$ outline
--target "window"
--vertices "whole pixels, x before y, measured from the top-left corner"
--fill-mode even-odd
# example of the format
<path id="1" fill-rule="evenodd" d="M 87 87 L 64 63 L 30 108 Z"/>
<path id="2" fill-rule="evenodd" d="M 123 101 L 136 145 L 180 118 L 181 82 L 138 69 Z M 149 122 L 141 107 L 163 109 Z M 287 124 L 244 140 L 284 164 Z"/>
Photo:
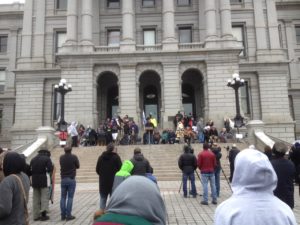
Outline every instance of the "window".
<path id="1" fill-rule="evenodd" d="M 0 111 L 0 133 L 2 133 L 3 119 L 3 106 L 1 106 Z"/>
<path id="2" fill-rule="evenodd" d="M 119 46 L 120 42 L 120 30 L 118 29 L 114 30 L 108 30 L 107 35 L 107 40 L 108 46 Z"/>
<path id="3" fill-rule="evenodd" d="M 155 5 L 155 0 L 143 0 L 142 3 L 144 7 L 154 7 Z"/>
<path id="4" fill-rule="evenodd" d="M 179 27 L 179 42 L 182 43 L 191 43 L 192 41 L 192 28 L 190 27 Z"/>
<path id="5" fill-rule="evenodd" d="M 5 88 L 5 82 L 6 74 L 5 70 L 0 70 L 0 93 L 3 93 Z"/>
<path id="6" fill-rule="evenodd" d="M 242 0 L 230 0 L 231 3 L 242 3 Z"/>
<path id="7" fill-rule="evenodd" d="M 7 44 L 8 36 L 6 35 L 4 36 L 0 36 L 0 53 L 6 53 L 7 51 Z"/>
<path id="8" fill-rule="evenodd" d="M 234 37 L 237 38 L 237 41 L 241 42 L 243 47 L 243 50 L 241 51 L 240 56 L 245 56 L 246 54 L 245 47 L 244 30 L 244 26 L 242 25 L 234 25 L 232 28 L 232 32 Z"/>
<path id="9" fill-rule="evenodd" d="M 155 29 L 146 29 L 144 30 L 143 31 L 144 45 L 155 45 L 156 43 L 155 33 Z"/>
<path id="10" fill-rule="evenodd" d="M 190 0 L 177 0 L 177 5 L 180 6 L 189 6 L 190 4 Z"/>
<path id="11" fill-rule="evenodd" d="M 120 8 L 120 0 L 107 0 L 107 7 L 110 8 Z"/>
<path id="12" fill-rule="evenodd" d="M 297 44 L 299 44 L 300 46 L 300 25 L 299 25 L 295 27 L 296 33 L 296 40 Z"/>
<path id="13" fill-rule="evenodd" d="M 66 40 L 66 32 L 64 31 L 57 31 L 56 33 L 56 37 L 55 52 L 58 53 L 60 49 L 65 42 Z"/>
<path id="14" fill-rule="evenodd" d="M 61 113 L 61 94 L 58 92 L 54 90 L 54 84 L 53 86 L 53 120 L 58 121 Z"/>
<path id="15" fill-rule="evenodd" d="M 57 3 L 56 8 L 60 10 L 67 10 L 67 4 L 68 0 L 57 0 Z"/>
<path id="16" fill-rule="evenodd" d="M 244 86 L 240 87 L 240 92 L 241 104 L 241 108 L 244 113 L 245 114 L 250 115 L 251 111 L 250 113 L 250 99 L 248 81 L 245 81 Z"/>

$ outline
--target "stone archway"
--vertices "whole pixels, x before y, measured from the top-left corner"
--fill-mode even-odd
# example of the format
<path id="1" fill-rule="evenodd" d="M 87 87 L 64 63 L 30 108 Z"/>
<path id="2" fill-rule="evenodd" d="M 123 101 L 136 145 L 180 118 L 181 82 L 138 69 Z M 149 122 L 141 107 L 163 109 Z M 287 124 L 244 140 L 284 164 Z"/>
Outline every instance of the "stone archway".
<path id="1" fill-rule="evenodd" d="M 182 92 L 182 103 L 184 111 L 187 114 L 192 114 L 194 118 L 204 117 L 204 113 L 205 113 L 204 109 L 205 105 L 204 96 L 203 77 L 199 70 L 195 69 L 187 69 L 182 75 L 181 80 L 182 78 L 182 84 L 181 88 Z"/>
<path id="2" fill-rule="evenodd" d="M 98 86 L 97 91 L 97 109 L 99 113 L 98 116 L 99 122 L 104 122 L 108 117 L 111 118 L 115 115 L 118 114 L 119 106 L 119 92 L 118 79 L 116 75 L 113 73 L 108 71 L 100 74 L 97 81 Z"/>
<path id="3" fill-rule="evenodd" d="M 144 111 L 146 118 L 151 113 L 157 120 L 159 124 L 161 119 L 161 115 L 160 111 L 162 103 L 161 102 L 161 86 L 160 81 L 161 81 L 160 77 L 155 71 L 149 70 L 148 71 L 144 71 L 141 75 L 139 79 L 139 106 L 142 114 Z"/>

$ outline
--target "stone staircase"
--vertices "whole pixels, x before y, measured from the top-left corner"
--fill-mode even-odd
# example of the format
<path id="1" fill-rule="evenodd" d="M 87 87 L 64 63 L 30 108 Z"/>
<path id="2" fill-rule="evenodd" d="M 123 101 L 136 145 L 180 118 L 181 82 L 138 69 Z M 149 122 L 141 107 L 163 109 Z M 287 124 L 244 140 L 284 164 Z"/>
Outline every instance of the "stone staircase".
<path id="1" fill-rule="evenodd" d="M 183 144 L 175 144 L 171 145 L 167 144 L 168 145 L 141 145 L 133 146 L 135 145 L 117 146 L 118 152 L 122 160 L 131 159 L 133 154 L 134 147 L 140 147 L 144 155 L 149 161 L 154 170 L 154 174 L 159 181 L 177 181 L 181 180 L 182 173 L 178 167 L 178 159 L 181 153 L 182 155 Z M 100 154 L 105 150 L 105 146 L 95 146 L 93 147 L 83 147 L 73 148 L 72 153 L 78 156 L 80 163 L 80 168 L 77 172 L 76 180 L 80 183 L 98 183 L 98 176 L 95 171 L 97 161 Z M 57 147 L 51 153 L 51 157 L 56 169 L 56 182 L 60 184 L 60 170 L 59 159 L 60 155 L 64 154 L 63 148 Z M 225 147 L 229 145 L 231 147 L 232 144 L 220 143 L 222 150 L 222 156 L 221 161 L 223 170 L 227 177 L 229 177 L 229 166 L 227 158 L 226 159 L 227 153 Z M 193 144 L 192 146 L 194 149 L 196 157 L 202 149 L 202 144 Z M 246 148 L 245 144 L 240 143 L 236 145 L 240 149 Z M 221 172 L 221 179 L 225 179 L 224 175 Z"/>

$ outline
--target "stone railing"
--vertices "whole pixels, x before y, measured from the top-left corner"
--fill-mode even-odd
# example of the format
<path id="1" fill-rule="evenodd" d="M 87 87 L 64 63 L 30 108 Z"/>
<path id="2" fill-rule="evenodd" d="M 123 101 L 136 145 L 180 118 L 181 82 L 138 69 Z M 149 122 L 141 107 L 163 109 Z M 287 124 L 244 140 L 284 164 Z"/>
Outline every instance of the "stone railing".
<path id="1" fill-rule="evenodd" d="M 199 49 L 204 48 L 204 43 L 202 42 L 197 42 L 193 43 L 182 43 L 178 44 L 179 48 L 179 50 L 188 50 Z"/>
<path id="2" fill-rule="evenodd" d="M 136 45 L 136 51 L 144 51 L 149 52 L 156 51 L 160 51 L 162 50 L 162 46 L 161 44 L 158 44 L 154 45 Z"/>
<path id="3" fill-rule="evenodd" d="M 105 53 L 110 52 L 108 53 L 115 52 L 119 52 L 120 48 L 120 46 L 95 46 L 95 52 Z"/>

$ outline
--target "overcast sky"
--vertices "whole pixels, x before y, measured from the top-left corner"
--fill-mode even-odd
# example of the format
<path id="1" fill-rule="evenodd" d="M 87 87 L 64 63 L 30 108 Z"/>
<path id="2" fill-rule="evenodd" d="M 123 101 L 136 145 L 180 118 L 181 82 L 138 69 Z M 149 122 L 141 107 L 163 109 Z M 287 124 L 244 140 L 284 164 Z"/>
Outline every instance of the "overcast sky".
<path id="1" fill-rule="evenodd" d="M 10 4 L 14 2 L 18 2 L 23 3 L 26 1 L 24 0 L 0 0 L 0 4 Z"/>

